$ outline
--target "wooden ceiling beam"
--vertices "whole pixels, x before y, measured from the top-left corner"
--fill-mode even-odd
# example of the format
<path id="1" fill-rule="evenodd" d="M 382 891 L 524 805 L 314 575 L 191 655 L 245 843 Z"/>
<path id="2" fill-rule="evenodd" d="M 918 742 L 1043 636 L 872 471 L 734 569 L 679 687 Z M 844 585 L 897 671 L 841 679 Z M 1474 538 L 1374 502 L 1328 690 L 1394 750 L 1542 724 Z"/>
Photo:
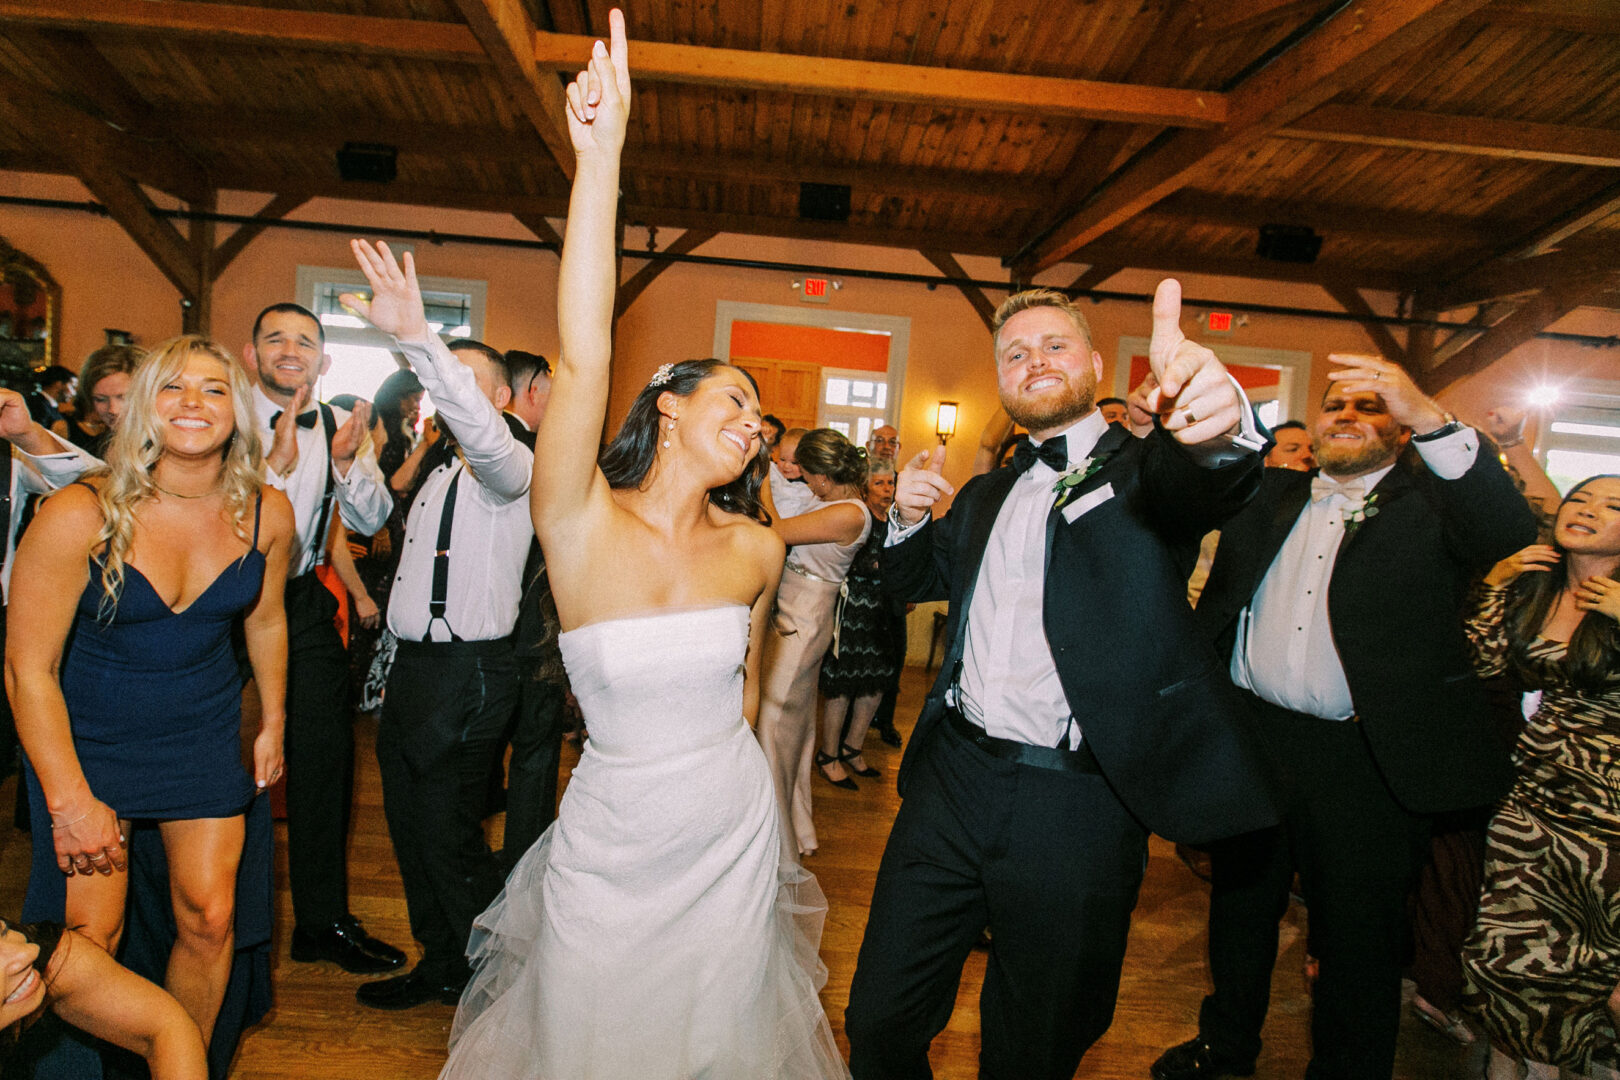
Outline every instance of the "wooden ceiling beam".
<path id="1" fill-rule="evenodd" d="M 1356 105 L 1327 104 L 1276 131 L 1278 137 L 1380 146 L 1464 155 L 1551 162 L 1620 169 L 1620 130 L 1454 115 Z"/>
<path id="2" fill-rule="evenodd" d="M 1009 112 L 1203 128 L 1216 127 L 1226 120 L 1226 97 L 1215 92 L 995 72 L 653 42 L 633 41 L 631 67 L 633 76 L 640 79 L 753 90 Z M 587 58 L 594 37 L 540 32 L 536 38 L 536 62 L 559 71 L 576 69 Z"/>
<path id="3" fill-rule="evenodd" d="M 1620 9 L 1610 0 L 1497 0 L 1479 13 L 1478 21 L 1499 25 L 1526 26 L 1544 30 L 1551 29 L 1583 34 L 1611 36 L 1620 34 Z"/>
<path id="4" fill-rule="evenodd" d="M 212 273 L 216 279 L 248 245 L 274 223 L 281 220 L 308 201 L 308 196 L 296 194 L 274 196 L 254 217 L 255 221 L 240 225 L 212 251 L 210 262 Z"/>
<path id="5" fill-rule="evenodd" d="M 151 205 L 138 185 L 114 168 L 92 157 L 79 161 L 74 172 L 94 198 L 107 208 L 109 214 L 126 232 L 181 294 L 182 298 L 197 303 L 204 293 L 203 274 L 186 238 L 169 222 L 154 216 Z"/>
<path id="6" fill-rule="evenodd" d="M 972 277 L 950 252 L 936 249 L 922 249 L 919 253 L 948 277 L 963 279 L 955 286 L 962 294 L 989 331 L 993 332 L 995 315 L 997 307 L 978 286 L 967 283 Z"/>
<path id="7" fill-rule="evenodd" d="M 91 159 L 113 168 L 139 182 L 163 190 L 192 204 L 204 200 L 212 187 L 198 169 L 171 150 L 135 138 L 83 112 L 40 87 L 0 71 L 0 122 L 9 125 L 43 154 L 61 161 L 75 175 L 80 162 Z"/>
<path id="8" fill-rule="evenodd" d="M 66 30 L 15 26 L 7 30 L 7 36 L 15 47 L 37 65 L 64 97 L 83 112 L 120 127 L 142 138 L 167 138 L 171 133 L 154 115 L 150 105 L 127 80 L 83 34 Z"/>
<path id="9" fill-rule="evenodd" d="M 572 180 L 575 169 L 575 155 L 567 128 L 565 92 L 558 78 L 536 66 L 533 43 L 539 32 L 521 0 L 453 0 L 488 55 L 508 93 L 534 128 L 564 175 Z M 581 55 L 575 69 L 583 65 L 589 54 L 589 44 Z"/>
<path id="10" fill-rule="evenodd" d="M 1415 307 L 1442 312 L 1535 292 L 1564 281 L 1620 269 L 1620 251 L 1610 244 L 1593 244 L 1553 252 L 1527 259 L 1494 261 L 1483 264 L 1465 275 L 1440 285 L 1419 290 L 1414 301 Z"/>
<path id="11" fill-rule="evenodd" d="M 529 211 L 517 210 L 512 213 L 519 222 L 539 239 L 547 243 L 555 244 L 560 257 L 563 238 L 543 215 Z"/>
<path id="12" fill-rule="evenodd" d="M 661 252 L 648 252 L 650 260 L 619 286 L 615 304 L 614 318 L 618 319 L 661 274 L 675 264 L 672 260 L 656 258 L 658 254 L 675 255 L 686 255 L 713 238 L 717 233 L 707 230 L 687 229 Z"/>
<path id="13" fill-rule="evenodd" d="M 1260 199 L 1184 189 L 1148 209 L 1147 216 L 1194 220 L 1202 224 L 1250 228 L 1272 223 L 1306 225 L 1324 232 L 1381 235 L 1483 244 L 1499 238 L 1505 230 L 1501 222 L 1486 223 L 1459 215 L 1437 213 L 1390 211 L 1374 208 Z"/>
<path id="14" fill-rule="evenodd" d="M 1525 258 L 1543 254 L 1553 247 L 1564 244 L 1577 234 L 1620 211 L 1620 182 L 1616 182 L 1576 206 L 1565 211 L 1520 237 L 1506 252 L 1507 258 Z"/>
<path id="15" fill-rule="evenodd" d="M 1066 220 L 1027 247 L 1019 261 L 1032 273 L 1059 262 L 1168 195 L 1191 183 L 1202 171 L 1231 158 L 1413 50 L 1431 42 L 1484 5 L 1487 0 L 1368 0 L 1345 7 L 1309 36 L 1256 73 L 1228 95 L 1228 122 L 1218 131 L 1178 131 L 1128 165 L 1070 212 Z"/>
<path id="16" fill-rule="evenodd" d="M 1368 335 L 1378 352 L 1384 357 L 1404 367 L 1408 366 L 1410 361 L 1407 349 L 1398 342 L 1389 326 L 1369 318 L 1359 324 Z M 1342 283 L 1330 283 L 1324 286 L 1326 290 L 1348 313 L 1359 316 L 1368 317 L 1377 315 L 1358 288 Z"/>
<path id="17" fill-rule="evenodd" d="M 1570 312 L 1609 292 L 1620 282 L 1620 272 L 1594 276 L 1578 277 L 1551 285 L 1536 294 L 1459 351 L 1448 360 L 1424 373 L 1419 385 L 1430 395 L 1436 394 L 1460 379 L 1481 371 Z"/>
<path id="18" fill-rule="evenodd" d="M 1072 260 L 1105 267 L 1130 268 L 1177 274 L 1203 274 L 1328 286 L 1334 284 L 1393 292 L 1406 292 L 1414 289 L 1418 275 L 1410 269 L 1340 267 L 1286 263 L 1256 258 L 1210 256 L 1187 249 L 1149 249 L 1136 244 L 1099 242 L 1073 252 Z"/>
<path id="19" fill-rule="evenodd" d="M 1321 0 L 1219 0 L 1193 5 L 1198 13 L 1197 27 L 1201 35 L 1217 38 L 1234 36 L 1286 21 L 1299 21 L 1321 10 Z"/>
<path id="20" fill-rule="evenodd" d="M 455 0 L 470 25 L 182 0 L 0 0 L 0 21 L 85 31 L 147 32 L 205 37 L 239 43 L 478 63 L 494 57 L 510 85 L 530 87 L 542 103 L 551 93 L 529 78 L 530 67 L 573 73 L 588 60 L 593 36 L 536 30 L 520 0 Z M 1222 125 L 1227 119 L 1227 99 L 1219 92 L 697 46 L 632 40 L 632 74 L 639 79 L 745 89 L 1115 121 L 1206 128 Z"/>
<path id="21" fill-rule="evenodd" d="M 1122 268 L 1118 266 L 1097 264 L 1089 267 L 1077 277 L 1064 290 L 1071 293 L 1076 293 L 1094 289 L 1119 272 Z"/>

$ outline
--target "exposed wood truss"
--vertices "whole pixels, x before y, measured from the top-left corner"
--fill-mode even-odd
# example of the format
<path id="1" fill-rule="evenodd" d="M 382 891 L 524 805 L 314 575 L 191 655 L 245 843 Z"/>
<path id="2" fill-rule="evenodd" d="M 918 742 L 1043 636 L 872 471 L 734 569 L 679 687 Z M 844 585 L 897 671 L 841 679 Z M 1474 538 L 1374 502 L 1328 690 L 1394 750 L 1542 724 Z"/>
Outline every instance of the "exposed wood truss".
<path id="1" fill-rule="evenodd" d="M 615 305 L 614 319 L 618 319 L 660 275 L 675 263 L 667 259 L 659 259 L 659 255 L 686 255 L 713 238 L 717 234 L 712 231 L 688 229 L 666 247 L 663 252 L 649 252 L 649 261 L 619 287 Z"/>
<path id="2" fill-rule="evenodd" d="M 945 275 L 962 280 L 956 287 L 968 301 L 988 330 L 992 329 L 997 305 L 990 300 L 978 286 L 966 283 L 972 278 L 956 258 L 948 252 L 935 249 L 926 249 L 919 252 Z"/>

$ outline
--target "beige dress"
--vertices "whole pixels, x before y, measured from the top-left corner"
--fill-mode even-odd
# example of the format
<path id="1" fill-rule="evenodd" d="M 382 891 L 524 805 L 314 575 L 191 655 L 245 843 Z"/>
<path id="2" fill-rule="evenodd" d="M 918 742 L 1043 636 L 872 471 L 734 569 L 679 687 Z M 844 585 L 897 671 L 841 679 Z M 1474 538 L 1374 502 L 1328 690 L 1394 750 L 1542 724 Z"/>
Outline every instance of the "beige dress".
<path id="1" fill-rule="evenodd" d="M 849 569 L 873 526 L 868 512 L 865 526 L 853 543 L 842 545 L 831 543 L 795 546 L 788 553 L 773 620 L 766 634 L 762 662 L 761 700 L 757 734 L 776 784 L 782 818 L 800 856 L 816 850 L 818 845 L 812 817 L 811 792 L 818 680 L 821 661 L 833 638 L 839 597 Z M 843 501 L 866 509 L 862 500 L 848 499 Z M 806 512 L 839 503 L 821 503 Z"/>

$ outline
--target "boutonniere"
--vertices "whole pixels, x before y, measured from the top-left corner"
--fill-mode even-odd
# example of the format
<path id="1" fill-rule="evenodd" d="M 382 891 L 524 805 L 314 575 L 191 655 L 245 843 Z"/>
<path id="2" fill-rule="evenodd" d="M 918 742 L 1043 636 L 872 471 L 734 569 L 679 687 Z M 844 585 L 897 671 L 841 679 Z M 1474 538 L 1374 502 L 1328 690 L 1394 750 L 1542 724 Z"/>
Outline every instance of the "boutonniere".
<path id="1" fill-rule="evenodd" d="M 1057 496 L 1053 509 L 1060 509 L 1068 500 L 1077 488 L 1097 473 L 1112 456 L 1112 452 L 1085 460 L 1060 474 L 1054 482 L 1052 489 Z"/>
<path id="2" fill-rule="evenodd" d="M 1375 491 L 1367 495 L 1357 506 L 1347 506 L 1342 510 L 1346 537 L 1353 536 L 1356 531 L 1367 519 L 1377 515 L 1379 510 L 1376 504 L 1380 494 Z"/>

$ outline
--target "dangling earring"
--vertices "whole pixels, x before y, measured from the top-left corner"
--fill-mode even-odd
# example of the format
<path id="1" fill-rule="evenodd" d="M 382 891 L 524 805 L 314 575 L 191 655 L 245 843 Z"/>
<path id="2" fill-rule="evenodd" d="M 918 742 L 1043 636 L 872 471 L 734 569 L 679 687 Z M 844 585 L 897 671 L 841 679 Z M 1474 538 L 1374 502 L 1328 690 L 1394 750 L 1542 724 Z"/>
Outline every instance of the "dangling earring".
<path id="1" fill-rule="evenodd" d="M 676 418 L 672 416 L 668 424 L 668 429 L 671 433 L 674 428 Z M 663 448 L 669 448 L 671 444 L 666 433 L 666 436 L 662 443 Z"/>

